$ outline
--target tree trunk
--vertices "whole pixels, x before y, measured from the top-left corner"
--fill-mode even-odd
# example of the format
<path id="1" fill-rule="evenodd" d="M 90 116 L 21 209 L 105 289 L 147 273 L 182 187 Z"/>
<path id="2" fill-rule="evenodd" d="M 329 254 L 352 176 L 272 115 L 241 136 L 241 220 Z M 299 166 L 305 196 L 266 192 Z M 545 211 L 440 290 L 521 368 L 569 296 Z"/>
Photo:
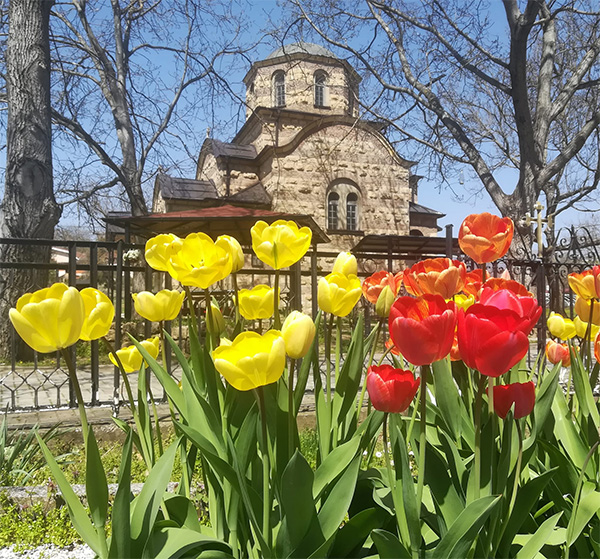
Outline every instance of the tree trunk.
<path id="1" fill-rule="evenodd" d="M 50 87 L 49 20 L 53 0 L 11 0 L 9 4 L 9 29 L 6 60 L 8 116 L 7 125 L 7 157 L 4 198 L 0 207 L 0 237 L 32 239 L 53 237 L 55 226 L 60 218 L 61 210 L 54 197 L 52 163 Z M 10 346 L 8 310 L 23 292 L 47 285 L 47 273 L 24 270 L 13 270 L 1 268 L 0 273 L 0 352 L 5 356 Z M 48 247 L 0 244 L 0 262 L 48 262 L 50 253 Z"/>

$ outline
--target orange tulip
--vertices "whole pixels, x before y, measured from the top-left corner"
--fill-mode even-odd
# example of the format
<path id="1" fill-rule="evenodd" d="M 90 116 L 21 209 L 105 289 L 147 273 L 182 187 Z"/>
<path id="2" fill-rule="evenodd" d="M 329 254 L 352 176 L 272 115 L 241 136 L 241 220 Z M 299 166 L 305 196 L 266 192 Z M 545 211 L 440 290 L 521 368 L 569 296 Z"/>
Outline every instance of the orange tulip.
<path id="1" fill-rule="evenodd" d="M 549 340 L 546 345 L 545 352 L 547 358 L 550 363 L 555 364 L 561 362 L 563 367 L 569 367 L 571 362 L 569 349 L 567 345 L 556 342 L 552 340 Z"/>
<path id="2" fill-rule="evenodd" d="M 600 299 L 600 266 L 595 266 L 592 268 L 579 273 L 571 273 L 568 277 L 568 283 L 572 290 L 580 297 L 584 299 Z"/>
<path id="3" fill-rule="evenodd" d="M 600 361 L 600 333 L 596 336 L 594 344 L 594 354 L 595 358 L 599 363 Z"/>
<path id="4" fill-rule="evenodd" d="M 404 271 L 404 284 L 407 291 L 411 294 L 417 296 L 427 294 L 440 295 L 447 300 L 463 289 L 466 275 L 466 268 L 464 263 L 446 258 L 435 258 L 418 262 L 409 269 Z"/>
<path id="5" fill-rule="evenodd" d="M 490 278 L 486 280 L 484 285 L 486 288 L 490 288 L 495 291 L 506 289 L 510 291 L 519 296 L 533 297 L 533 294 L 527 290 L 525 286 L 516 280 L 500 278 Z"/>
<path id="6" fill-rule="evenodd" d="M 509 217 L 502 218 L 486 212 L 478 214 L 472 214 L 466 217 L 459 229 L 459 244 L 462 251 L 478 264 L 492 262 L 504 256 L 507 252 L 511 244 L 514 232 L 514 224 Z"/>
<path id="7" fill-rule="evenodd" d="M 382 291 L 386 286 L 390 288 L 394 295 L 397 295 L 402 283 L 402 272 L 395 274 L 384 270 L 375 273 L 365 279 L 362 285 L 362 290 L 365 297 L 371 304 L 375 305 Z"/>

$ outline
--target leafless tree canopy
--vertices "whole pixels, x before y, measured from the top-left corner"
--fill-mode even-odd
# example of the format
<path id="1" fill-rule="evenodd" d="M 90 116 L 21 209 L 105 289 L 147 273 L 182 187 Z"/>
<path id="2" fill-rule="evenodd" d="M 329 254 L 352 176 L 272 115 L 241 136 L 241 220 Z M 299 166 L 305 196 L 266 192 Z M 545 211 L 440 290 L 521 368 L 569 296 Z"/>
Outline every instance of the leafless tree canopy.
<path id="1" fill-rule="evenodd" d="M 476 174 L 502 214 L 521 218 L 543 193 L 549 212 L 557 214 L 587 196 L 598 186 L 600 114 L 599 92 L 600 12 L 595 0 L 505 0 L 498 2 L 451 0 L 326 0 L 294 0 L 294 26 L 287 31 L 319 38 L 340 49 L 369 78 L 369 87 L 362 89 L 364 102 L 371 113 L 390 122 L 398 140 L 411 144 L 413 157 L 428 158 L 442 176 L 457 164 L 468 165 Z M 517 170 L 518 179 L 515 185 L 501 185 L 497 170 L 509 167 Z"/>

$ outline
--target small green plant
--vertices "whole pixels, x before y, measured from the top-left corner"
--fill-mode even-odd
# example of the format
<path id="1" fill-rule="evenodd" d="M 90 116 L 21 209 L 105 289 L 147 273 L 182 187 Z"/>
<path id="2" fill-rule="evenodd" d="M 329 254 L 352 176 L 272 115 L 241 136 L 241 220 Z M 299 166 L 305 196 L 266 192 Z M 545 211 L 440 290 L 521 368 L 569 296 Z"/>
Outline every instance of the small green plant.
<path id="1" fill-rule="evenodd" d="M 19 485 L 26 484 L 39 471 L 46 467 L 46 463 L 35 436 L 39 433 L 39 426 L 35 425 L 32 429 L 26 431 L 22 430 L 10 431 L 8 425 L 6 411 L 0 427 L 0 486 Z M 47 442 L 59 435 L 59 427 L 55 426 L 41 435 L 42 439 Z M 62 463 L 67 456 L 57 456 L 58 461 Z"/>
<path id="2" fill-rule="evenodd" d="M 33 502 L 24 504 L 19 504 L 12 501 L 3 493 L 0 497 L 0 547 L 15 546 L 15 551 L 19 552 L 45 544 L 50 544 L 60 547 L 64 547 L 82 541 L 70 521 L 67 507 L 61 506 L 55 506 L 53 499 L 49 497 L 46 501 Z"/>

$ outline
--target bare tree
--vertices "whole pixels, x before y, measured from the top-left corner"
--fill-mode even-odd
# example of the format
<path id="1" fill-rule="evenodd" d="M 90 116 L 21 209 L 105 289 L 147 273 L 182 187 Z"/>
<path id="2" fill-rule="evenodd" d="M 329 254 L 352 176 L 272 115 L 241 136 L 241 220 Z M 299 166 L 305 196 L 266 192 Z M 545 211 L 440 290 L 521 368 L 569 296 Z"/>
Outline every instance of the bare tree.
<path id="1" fill-rule="evenodd" d="M 28 239 L 51 238 L 62 211 L 55 200 L 53 188 L 50 92 L 49 19 L 52 2 L 45 0 L 10 0 L 8 8 L 9 25 L 7 42 L 5 82 L 8 105 L 7 126 L 7 156 L 4 194 L 0 208 L 0 237 L 12 237 Z M 9 341 L 7 310 L 23 292 L 44 285 L 46 274 L 31 270 L 4 269 L 0 270 L 0 351 Z M 0 244 L 0 262 L 43 261 L 49 259 L 48 247 Z"/>
<path id="2" fill-rule="evenodd" d="M 65 157 L 61 171 L 67 176 L 58 195 L 66 203 L 76 202 L 90 206 L 100 193 L 123 199 L 124 204 L 135 216 L 148 213 L 143 184 L 160 166 L 170 168 L 176 165 L 173 153 L 178 150 L 191 160 L 204 133 L 194 128 L 198 118 L 212 118 L 228 64 L 234 63 L 233 55 L 245 51 L 240 45 L 242 30 L 239 8 L 230 2 L 193 0 L 163 1 L 133 1 L 111 0 L 110 5 L 74 0 L 56 5 L 52 25 L 53 67 L 55 74 L 53 89 L 53 119 L 62 133 L 59 138 L 63 146 L 70 146 L 81 158 Z"/>
<path id="3" fill-rule="evenodd" d="M 600 51 L 600 13 L 596 3 L 583 0 L 503 0 L 503 11 L 490 12 L 490 3 L 457 0 L 383 1 L 377 0 L 335 1 L 292 0 L 297 13 L 296 30 L 312 34 L 347 53 L 370 79 L 371 90 L 366 106 L 373 114 L 388 121 L 396 132 L 396 140 L 411 143 L 413 156 L 427 158 L 440 177 L 457 164 L 470 166 L 502 214 L 517 220 L 526 214 L 542 193 L 549 212 L 556 215 L 589 195 L 598 186 L 600 113 L 599 87 Z M 515 184 L 504 185 L 497 172 L 507 168 L 515 169 Z"/>

